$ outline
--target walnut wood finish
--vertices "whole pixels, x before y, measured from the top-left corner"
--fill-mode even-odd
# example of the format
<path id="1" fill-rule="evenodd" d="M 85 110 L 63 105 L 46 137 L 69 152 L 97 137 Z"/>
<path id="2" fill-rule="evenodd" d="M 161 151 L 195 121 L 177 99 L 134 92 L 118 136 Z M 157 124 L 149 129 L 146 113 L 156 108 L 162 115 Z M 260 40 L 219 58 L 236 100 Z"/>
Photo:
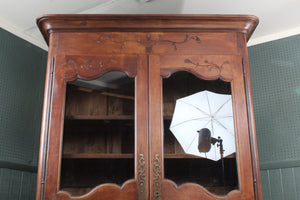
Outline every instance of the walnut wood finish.
<path id="1" fill-rule="evenodd" d="M 186 55 L 188 56 L 154 56 L 152 66 L 150 70 L 150 88 L 162 88 L 161 84 L 162 82 L 157 73 L 164 77 L 168 76 L 172 73 L 184 69 L 205 80 L 214 80 L 219 78 L 225 81 L 231 82 L 233 107 L 235 126 L 237 157 L 239 184 L 239 191 L 234 191 L 223 197 L 218 197 L 209 193 L 201 186 L 189 183 L 182 185 L 179 188 L 174 182 L 172 187 L 168 185 L 172 182 L 170 181 L 162 180 L 161 185 L 161 191 L 162 199 L 198 199 L 205 197 L 204 199 L 254 199 L 254 190 L 253 185 L 249 186 L 249 182 L 253 183 L 253 173 L 248 166 L 252 166 L 251 160 L 246 158 L 251 158 L 251 152 L 249 140 L 247 139 L 249 131 L 247 124 L 247 115 L 245 115 L 247 107 L 245 93 L 243 86 L 244 80 L 242 75 L 243 71 L 242 61 L 240 56 L 231 55 L 221 56 L 210 55 L 200 56 Z M 150 103 L 150 119 L 156 119 L 155 121 L 151 120 L 150 127 L 160 127 L 162 112 L 154 109 L 163 107 L 161 106 L 156 106 L 161 102 L 158 97 L 154 97 L 152 101 L 156 103 L 152 106 Z M 163 144 L 161 140 L 162 136 L 156 138 L 152 137 L 151 140 L 151 150 L 158 152 Z M 181 191 L 180 194 L 189 194 L 193 196 L 187 198 L 186 195 L 178 195 L 178 192 L 172 191 L 172 188 Z M 157 92 L 150 90 L 150 96 Z M 164 131 L 153 130 L 153 132 L 162 132 Z M 153 135 L 152 131 L 150 128 L 150 134 Z M 154 111 L 152 116 L 151 114 L 153 109 Z M 235 198 L 231 197 L 232 193 Z M 162 164 L 163 160 L 159 160 Z M 197 194 L 194 190 L 198 190 Z M 154 80 L 151 81 L 152 76 Z"/>
<path id="2" fill-rule="evenodd" d="M 37 200 L 45 199 L 52 200 L 82 199 L 93 200 L 107 199 L 116 200 L 134 199 L 143 200 L 165 200 L 222 199 L 239 200 L 262 199 L 260 185 L 259 171 L 251 93 L 248 58 L 246 44 L 258 23 L 258 19 L 254 16 L 232 15 L 85 15 L 47 15 L 39 18 L 37 23 L 49 47 L 44 102 L 40 152 L 37 186 Z M 224 196 L 216 196 L 198 184 L 188 183 L 178 186 L 173 181 L 165 179 L 164 174 L 163 120 L 162 79 L 168 77 L 178 71 L 186 71 L 204 80 L 213 80 L 220 79 L 231 83 L 236 141 L 239 189 L 230 192 Z M 134 179 L 128 180 L 121 187 L 114 184 L 103 184 L 96 187 L 83 196 L 75 197 L 66 192 L 59 189 L 61 164 L 63 157 L 75 159 L 116 158 L 118 154 L 112 156 L 100 153 L 78 154 L 63 154 L 62 147 L 63 129 L 66 94 L 66 83 L 78 79 L 91 80 L 99 77 L 110 71 L 121 71 L 135 79 L 135 111 L 134 115 L 135 123 L 135 135 L 134 154 L 124 154 L 119 156 L 134 157 L 135 163 Z M 94 116 L 69 115 L 69 119 L 76 118 L 87 120 L 104 119 L 112 119 L 114 115 L 108 116 L 101 113 Z M 119 115 L 116 120 L 130 120 L 133 116 L 127 115 Z"/>
<path id="3" fill-rule="evenodd" d="M 67 15 L 45 15 L 38 18 L 37 23 L 47 43 L 49 42 L 49 36 L 53 31 L 58 32 L 82 32 L 87 30 L 90 32 L 128 32 L 132 31 L 135 32 L 139 31 L 150 32 L 206 32 L 241 32 L 246 34 L 247 39 L 249 39 L 258 23 L 258 19 L 254 16 L 246 15 L 101 15 L 99 18 L 99 15 Z"/>

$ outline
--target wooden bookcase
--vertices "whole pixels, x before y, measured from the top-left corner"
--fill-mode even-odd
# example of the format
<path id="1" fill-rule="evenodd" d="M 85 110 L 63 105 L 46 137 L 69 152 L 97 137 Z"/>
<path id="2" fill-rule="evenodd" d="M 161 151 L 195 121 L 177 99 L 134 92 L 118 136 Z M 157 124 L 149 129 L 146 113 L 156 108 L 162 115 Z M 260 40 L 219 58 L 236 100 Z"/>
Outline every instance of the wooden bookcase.
<path id="1" fill-rule="evenodd" d="M 38 25 L 49 46 L 49 56 L 47 68 L 39 165 L 36 199 L 79 200 L 105 199 L 118 200 L 160 200 L 177 199 L 182 200 L 205 199 L 254 199 L 261 200 L 260 182 L 248 62 L 246 43 L 259 21 L 254 16 L 232 15 L 97 15 L 45 15 L 37 20 Z M 186 152 L 169 127 L 171 123 L 176 105 L 176 100 L 206 90 L 220 94 L 230 95 L 232 102 L 235 152 L 227 153 L 220 161 L 213 161 L 203 156 L 197 156 Z"/>

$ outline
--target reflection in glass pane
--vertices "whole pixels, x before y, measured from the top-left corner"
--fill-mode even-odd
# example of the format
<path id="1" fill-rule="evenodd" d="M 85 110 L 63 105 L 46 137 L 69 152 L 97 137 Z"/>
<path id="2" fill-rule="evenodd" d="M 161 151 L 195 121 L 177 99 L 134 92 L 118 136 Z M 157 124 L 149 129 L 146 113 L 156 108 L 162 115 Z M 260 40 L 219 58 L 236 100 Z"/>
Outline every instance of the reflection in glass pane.
<path id="1" fill-rule="evenodd" d="M 236 160 L 235 157 L 235 142 L 232 105 L 230 83 L 219 80 L 210 81 L 202 80 L 187 72 L 179 72 L 163 80 L 164 118 L 164 135 L 165 177 L 172 180 L 178 184 L 191 182 L 200 184 L 210 191 L 215 194 L 224 195 L 230 191 L 238 187 Z"/>
<path id="2" fill-rule="evenodd" d="M 113 183 L 121 185 L 127 180 L 134 177 L 134 103 L 134 80 L 123 73 L 114 71 L 110 72 L 95 80 L 88 81 L 78 80 L 67 84 L 63 141 L 60 190 L 68 191 L 72 196 L 76 196 L 85 194 L 97 186 L 104 183 Z"/>

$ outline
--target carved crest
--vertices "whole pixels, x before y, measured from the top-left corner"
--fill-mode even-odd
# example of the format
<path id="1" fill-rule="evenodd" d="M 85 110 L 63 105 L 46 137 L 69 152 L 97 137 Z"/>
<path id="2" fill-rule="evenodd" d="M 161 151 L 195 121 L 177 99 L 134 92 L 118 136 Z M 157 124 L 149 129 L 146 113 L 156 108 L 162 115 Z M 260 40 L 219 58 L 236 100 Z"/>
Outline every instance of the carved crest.
<path id="1" fill-rule="evenodd" d="M 176 45 L 185 43 L 191 40 L 195 40 L 198 43 L 202 42 L 201 41 L 199 37 L 194 35 L 190 36 L 191 35 L 185 35 L 185 38 L 181 41 L 174 41 L 170 40 L 162 39 L 161 35 L 159 35 L 156 37 L 150 36 L 152 35 L 147 35 L 146 38 L 141 38 L 137 35 L 134 36 L 134 39 L 130 40 L 120 41 L 122 40 L 115 39 L 111 36 L 113 35 L 105 36 L 107 35 L 102 35 L 97 39 L 97 43 L 101 43 L 101 41 L 105 40 L 113 43 L 120 44 L 120 50 L 123 50 L 127 43 L 132 42 L 138 43 L 139 44 L 145 47 L 145 52 L 147 53 L 151 53 L 152 51 L 153 46 L 154 46 L 160 43 L 167 43 L 173 46 L 175 51 L 176 49 L 177 51 L 178 46 Z"/>
<path id="2" fill-rule="evenodd" d="M 111 56 L 96 56 L 74 55 L 67 55 L 65 56 L 58 56 L 57 63 L 57 72 L 58 70 L 57 76 L 63 76 L 62 78 L 66 79 L 66 80 L 70 81 L 74 80 L 78 78 L 89 80 L 96 78 L 110 71 L 122 71 L 126 73 L 130 77 L 134 77 L 136 74 L 136 67 L 131 67 L 136 65 L 137 60 L 136 56 L 115 56 L 117 55 Z"/>
<path id="3" fill-rule="evenodd" d="M 229 64 L 229 61 L 225 61 L 220 65 L 218 65 L 212 62 L 210 62 L 207 60 L 204 61 L 203 64 L 197 63 L 199 62 L 195 63 L 193 62 L 189 59 L 185 59 L 184 62 L 187 63 L 191 64 L 196 68 L 205 68 L 209 70 L 207 71 L 211 71 L 215 70 L 219 72 L 217 73 L 220 74 L 223 67 L 223 65 L 228 64 Z"/>

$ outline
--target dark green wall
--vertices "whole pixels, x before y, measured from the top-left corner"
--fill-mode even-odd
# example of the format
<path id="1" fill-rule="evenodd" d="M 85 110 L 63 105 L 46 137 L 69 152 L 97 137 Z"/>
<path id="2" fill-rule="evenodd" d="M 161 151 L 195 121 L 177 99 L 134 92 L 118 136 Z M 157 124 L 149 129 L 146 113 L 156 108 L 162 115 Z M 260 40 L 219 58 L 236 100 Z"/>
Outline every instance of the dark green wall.
<path id="1" fill-rule="evenodd" d="M 47 52 L 21 39 L 0 28 L 0 199 L 11 200 L 35 199 L 36 174 L 38 159 L 39 140 L 42 110 L 42 106 L 44 86 L 45 69 L 47 56 Z"/>
<path id="2" fill-rule="evenodd" d="M 263 196 L 264 200 L 300 200 L 300 35 L 295 36 L 249 47 L 249 56 L 255 117 L 261 173 Z"/>

